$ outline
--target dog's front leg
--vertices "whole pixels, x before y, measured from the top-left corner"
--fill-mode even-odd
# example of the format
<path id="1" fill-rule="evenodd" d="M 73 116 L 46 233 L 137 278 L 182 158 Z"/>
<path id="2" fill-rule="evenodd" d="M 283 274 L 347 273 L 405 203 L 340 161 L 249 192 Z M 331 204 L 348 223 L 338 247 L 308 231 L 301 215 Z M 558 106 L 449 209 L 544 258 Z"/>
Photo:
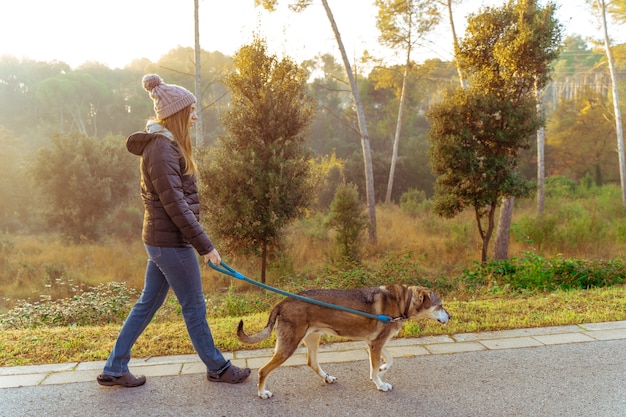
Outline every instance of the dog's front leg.
<path id="1" fill-rule="evenodd" d="M 370 377 L 375 384 L 378 390 L 386 392 L 392 390 L 392 385 L 383 381 L 380 377 L 380 360 L 382 347 L 370 343 L 369 346 L 370 368 Z M 383 353 L 387 358 L 388 353 Z"/>
<path id="2" fill-rule="evenodd" d="M 381 349 L 382 356 L 385 362 L 384 364 L 380 365 L 379 370 L 379 375 L 383 374 L 390 369 L 393 364 L 393 358 L 385 348 Z"/>

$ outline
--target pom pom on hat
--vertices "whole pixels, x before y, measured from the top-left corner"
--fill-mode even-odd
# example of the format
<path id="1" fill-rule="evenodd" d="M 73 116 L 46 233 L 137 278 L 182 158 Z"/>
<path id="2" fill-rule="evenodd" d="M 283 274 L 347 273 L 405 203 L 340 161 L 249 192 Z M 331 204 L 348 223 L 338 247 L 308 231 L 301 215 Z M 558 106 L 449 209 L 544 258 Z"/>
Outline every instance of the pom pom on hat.
<path id="1" fill-rule="evenodd" d="M 164 83 L 161 77 L 156 74 L 146 74 L 142 80 L 143 88 L 147 91 L 154 102 L 154 108 L 157 119 L 162 120 L 195 103 L 196 99 L 194 95 L 186 89 L 177 85 Z"/>
<path id="2" fill-rule="evenodd" d="M 158 85 L 163 83 L 163 81 L 159 75 L 155 74 L 148 74 L 144 76 L 142 81 L 144 89 L 149 92 L 153 90 L 152 89 Z"/>

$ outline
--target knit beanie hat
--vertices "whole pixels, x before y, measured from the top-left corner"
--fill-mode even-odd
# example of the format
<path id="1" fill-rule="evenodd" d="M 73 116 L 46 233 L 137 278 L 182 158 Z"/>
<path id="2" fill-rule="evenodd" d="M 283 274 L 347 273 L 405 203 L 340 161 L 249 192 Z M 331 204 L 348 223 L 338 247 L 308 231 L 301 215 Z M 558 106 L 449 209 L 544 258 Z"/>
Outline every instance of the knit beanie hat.
<path id="1" fill-rule="evenodd" d="M 144 89 L 149 92 L 150 96 L 154 102 L 154 108 L 157 119 L 162 120 L 174 114 L 192 104 L 196 103 L 196 99 L 194 95 L 186 89 L 180 86 L 171 84 L 165 84 L 159 75 L 155 74 L 148 74 L 143 77 L 142 81 Z"/>

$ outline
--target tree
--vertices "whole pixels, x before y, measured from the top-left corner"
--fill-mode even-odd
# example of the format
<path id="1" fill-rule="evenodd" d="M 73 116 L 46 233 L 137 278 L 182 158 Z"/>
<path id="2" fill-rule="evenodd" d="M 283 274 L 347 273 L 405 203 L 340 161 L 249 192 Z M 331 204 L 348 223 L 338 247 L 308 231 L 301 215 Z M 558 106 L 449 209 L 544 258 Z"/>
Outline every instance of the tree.
<path id="1" fill-rule="evenodd" d="M 358 125 L 361 138 L 361 143 L 364 163 L 366 191 L 366 196 L 369 218 L 368 231 L 369 229 L 369 240 L 371 244 L 375 244 L 377 240 L 376 209 L 375 199 L 374 180 L 370 143 L 365 114 L 361 101 L 360 95 L 352 69 L 336 23 L 327 0 L 321 0 L 335 36 L 348 78 L 356 109 Z M 288 7 L 297 12 L 303 11 L 310 5 L 312 0 L 297 0 L 297 2 Z M 266 9 L 271 11 L 275 10 L 278 0 L 255 0 L 255 5 L 261 5 Z"/>
<path id="2" fill-rule="evenodd" d="M 586 41 L 579 35 L 565 37 L 562 44 L 562 50 L 557 60 L 554 64 L 553 77 L 555 82 L 553 88 L 552 108 L 556 108 L 556 102 L 559 100 L 574 100 L 582 89 L 586 86 L 593 85 L 597 92 L 604 91 L 606 82 L 597 68 L 603 56 L 601 52 L 591 49 Z"/>
<path id="3" fill-rule="evenodd" d="M 544 8 L 538 7 L 536 0 L 524 0 L 518 2 L 517 7 L 520 17 L 517 23 L 517 35 L 518 44 L 513 49 L 514 57 L 521 60 L 513 63 L 523 69 L 516 75 L 534 79 L 534 92 L 538 117 L 543 120 L 543 90 L 550 78 L 551 71 L 549 66 L 559 55 L 562 28 L 555 18 L 556 7 L 555 3 L 548 3 Z M 513 209 L 514 195 L 505 195 L 502 203 L 496 236 L 495 249 L 494 255 L 496 259 L 506 259 L 508 255 L 509 232 Z M 543 122 L 538 127 L 536 134 L 537 138 L 537 196 L 538 214 L 541 215 L 543 211 L 545 170 L 544 161 L 544 151 L 545 141 L 544 126 Z"/>
<path id="4" fill-rule="evenodd" d="M 252 44 L 244 46 L 235 53 L 233 72 L 227 75 L 225 82 L 231 93 L 230 109 L 222 116 L 226 134 L 221 136 L 201 175 L 205 197 L 208 228 L 220 238 L 220 244 L 233 251 L 261 255 L 261 281 L 265 282 L 268 255 L 278 248 L 282 229 L 293 219 L 299 216 L 309 204 L 314 193 L 309 178 L 311 152 L 305 146 L 304 132 L 311 119 L 313 103 L 306 93 L 306 72 L 288 58 L 279 59 L 274 55 L 268 55 L 266 42 L 257 38 Z"/>
<path id="5" fill-rule="evenodd" d="M 511 1 L 500 8 L 485 8 L 480 14 L 469 16 L 466 38 L 460 44 L 457 57 L 465 75 L 470 74 L 466 91 L 460 88 L 449 94 L 443 102 L 430 108 L 429 114 L 432 124 L 430 135 L 432 144 L 431 163 L 437 177 L 435 188 L 435 210 L 439 215 L 453 217 L 466 207 L 474 207 L 479 231 L 483 242 L 481 261 L 486 261 L 488 244 L 493 232 L 495 211 L 502 197 L 528 196 L 532 188 L 521 176 L 517 168 L 519 151 L 529 148 L 529 137 L 542 123 L 536 111 L 535 86 L 545 84 L 549 78 L 549 61 L 558 52 L 559 28 L 551 17 L 555 6 L 549 5 L 539 10 L 533 0 L 521 0 L 517 2 Z M 551 27 L 532 26 L 540 13 L 546 13 L 552 23 Z"/>
<path id="6" fill-rule="evenodd" d="M 456 83 L 454 65 L 437 60 L 429 60 L 421 64 L 412 64 L 406 80 L 407 90 L 412 92 L 406 96 L 402 121 L 403 140 L 398 147 L 398 156 L 395 171 L 391 201 L 398 202 L 403 193 L 412 188 L 416 188 L 425 191 L 428 196 L 432 195 L 434 179 L 428 164 L 428 140 L 426 134 L 429 126 L 423 114 L 430 104 L 440 100 L 444 86 Z M 368 112 L 367 117 L 375 128 L 372 133 L 373 141 L 373 163 L 377 201 L 385 198 L 393 144 L 397 123 L 397 111 L 399 103 L 398 86 L 402 84 L 403 73 L 401 65 L 387 67 L 376 67 L 370 72 L 367 80 L 362 83 L 362 91 L 363 103 Z M 365 187 L 360 177 L 353 176 L 347 169 L 345 178 L 361 187 Z"/>
<path id="7" fill-rule="evenodd" d="M 547 129 L 548 135 L 546 150 L 546 158 L 549 162 L 549 176 L 566 176 L 576 181 L 580 180 L 587 175 L 591 175 L 596 185 L 601 186 L 607 181 L 619 181 L 619 166 L 614 157 L 615 148 L 614 137 L 614 126 L 612 126 L 612 106 L 610 100 L 597 94 L 590 87 L 581 91 L 578 98 L 564 102 L 552 113 Z"/>
<path id="8" fill-rule="evenodd" d="M 128 153 L 123 144 L 124 138 L 118 136 L 100 140 L 74 132 L 66 135 L 57 135 L 52 138 L 50 147 L 40 149 L 34 158 L 32 170 L 34 185 L 39 191 L 39 195 L 43 201 L 39 205 L 51 228 L 60 232 L 75 241 L 100 239 L 104 234 L 106 221 L 111 212 L 121 204 L 126 203 L 137 186 L 138 180 L 137 159 Z"/>
<path id="9" fill-rule="evenodd" d="M 36 93 L 38 84 L 44 80 L 71 71 L 69 66 L 63 63 L 57 62 L 50 63 L 38 62 L 27 59 L 19 60 L 11 55 L 1 55 L 0 60 L 0 124 L 13 132 L 18 137 L 29 137 L 29 141 L 42 140 L 39 135 L 22 135 L 22 132 L 32 131 L 41 119 L 41 111 L 46 109 L 39 105 Z M 48 119 L 44 123 L 49 124 Z"/>
<path id="10" fill-rule="evenodd" d="M 618 83 L 613 54 L 611 49 L 610 40 L 608 33 L 607 21 L 606 17 L 607 7 L 604 0 L 595 0 L 595 6 L 597 7 L 602 25 L 605 50 L 610 74 L 611 78 L 611 82 L 614 112 L 614 118 L 616 129 L 617 148 L 620 171 L 620 179 L 622 194 L 622 204 L 626 204 L 626 159 L 624 145 L 624 136 L 623 131 L 621 110 L 619 100 Z M 626 7 L 622 2 L 618 2 L 613 9 L 615 15 L 619 16 Z"/>
<path id="11" fill-rule="evenodd" d="M 454 21 L 452 6 L 453 0 L 439 0 L 440 4 L 444 5 L 447 10 L 448 14 L 449 22 L 452 35 L 454 55 L 456 57 L 459 46 L 459 42 Z M 457 62 L 456 68 L 461 87 L 464 88 L 465 86 L 465 78 L 461 67 Z M 460 3 L 462 0 L 457 1 Z"/>
<path id="12" fill-rule="evenodd" d="M 315 77 L 309 85 L 310 93 L 315 101 L 315 113 L 312 120 L 310 130 L 310 142 L 312 150 L 317 154 L 322 155 L 334 154 L 339 158 L 345 158 L 360 149 L 359 144 L 349 140 L 355 134 L 351 124 L 347 122 L 345 115 L 351 110 L 353 101 L 350 95 L 344 67 L 330 54 L 323 54 L 303 62 L 302 65 Z"/>
<path id="13" fill-rule="evenodd" d="M 112 94 L 102 81 L 95 78 L 90 74 L 81 71 L 68 72 L 45 80 L 39 83 L 37 87 L 37 97 L 49 108 L 59 110 L 58 114 L 51 115 L 52 119 L 56 119 L 62 133 L 76 131 L 86 135 L 98 136 L 98 116 L 103 104 L 110 100 Z"/>
<path id="14" fill-rule="evenodd" d="M 325 222 L 326 226 L 336 230 L 336 235 L 335 240 L 339 256 L 343 260 L 354 262 L 359 261 L 359 239 L 362 231 L 367 225 L 367 217 L 363 215 L 362 205 L 356 185 L 343 183 L 338 186 L 331 204 L 330 211 Z"/>
<path id="15" fill-rule="evenodd" d="M 0 234 L 4 232 L 16 232 L 25 227 L 25 222 L 31 217 L 32 195 L 28 181 L 25 180 L 25 175 L 23 167 L 23 157 L 24 155 L 23 146 L 5 126 L 0 125 L 0 147 L 2 151 L 0 154 L 0 164 L 3 168 L 3 174 L 0 178 L 0 195 L 2 198 L 0 201 Z"/>
<path id="16" fill-rule="evenodd" d="M 203 136 L 202 99 L 201 68 L 201 54 L 199 30 L 199 0 L 194 0 L 194 37 L 195 41 L 194 45 L 195 79 L 195 94 L 197 103 L 200 103 L 197 113 L 196 128 L 196 142 L 195 140 L 196 147 L 200 147 L 203 142 Z"/>
<path id="17" fill-rule="evenodd" d="M 428 0 L 408 0 L 403 2 L 394 0 L 375 0 L 375 4 L 378 8 L 378 13 L 376 21 L 376 25 L 380 32 L 379 41 L 393 49 L 398 48 L 403 48 L 406 54 L 406 58 L 402 80 L 402 86 L 400 90 L 400 100 L 397 117 L 389 175 L 385 200 L 388 204 L 391 200 L 395 171 L 398 155 L 398 149 L 400 138 L 404 106 L 407 92 L 407 80 L 411 64 L 411 52 L 421 38 L 438 24 L 440 17 L 437 7 Z"/>
<path id="18" fill-rule="evenodd" d="M 533 100 L 526 99 L 513 104 L 505 97 L 486 95 L 481 89 L 471 86 L 466 89 L 458 89 L 446 97 L 444 101 L 431 107 L 427 115 L 431 122 L 429 136 L 431 141 L 430 160 L 436 178 L 433 210 L 441 216 L 452 218 L 469 206 L 473 208 L 482 242 L 481 261 L 486 262 L 489 242 L 493 233 L 495 212 L 502 195 L 528 196 L 533 187 L 518 174 L 516 156 L 520 149 L 528 147 L 528 137 L 536 129 L 538 122 Z"/>

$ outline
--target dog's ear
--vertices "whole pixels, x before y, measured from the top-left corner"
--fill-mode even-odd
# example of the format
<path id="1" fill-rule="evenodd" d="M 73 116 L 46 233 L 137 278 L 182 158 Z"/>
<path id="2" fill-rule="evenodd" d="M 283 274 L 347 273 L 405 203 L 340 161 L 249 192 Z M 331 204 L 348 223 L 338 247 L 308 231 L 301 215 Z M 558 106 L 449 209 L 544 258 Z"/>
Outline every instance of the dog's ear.
<path id="1" fill-rule="evenodd" d="M 421 307 L 424 303 L 428 301 L 428 295 L 430 291 L 427 288 L 419 286 L 412 286 L 410 289 L 412 292 L 413 301 L 412 302 L 416 304 L 417 308 Z"/>
<path id="2" fill-rule="evenodd" d="M 430 294 L 430 303 L 435 306 L 439 305 L 439 306 L 443 304 L 442 300 L 441 299 L 436 293 L 432 292 Z"/>

